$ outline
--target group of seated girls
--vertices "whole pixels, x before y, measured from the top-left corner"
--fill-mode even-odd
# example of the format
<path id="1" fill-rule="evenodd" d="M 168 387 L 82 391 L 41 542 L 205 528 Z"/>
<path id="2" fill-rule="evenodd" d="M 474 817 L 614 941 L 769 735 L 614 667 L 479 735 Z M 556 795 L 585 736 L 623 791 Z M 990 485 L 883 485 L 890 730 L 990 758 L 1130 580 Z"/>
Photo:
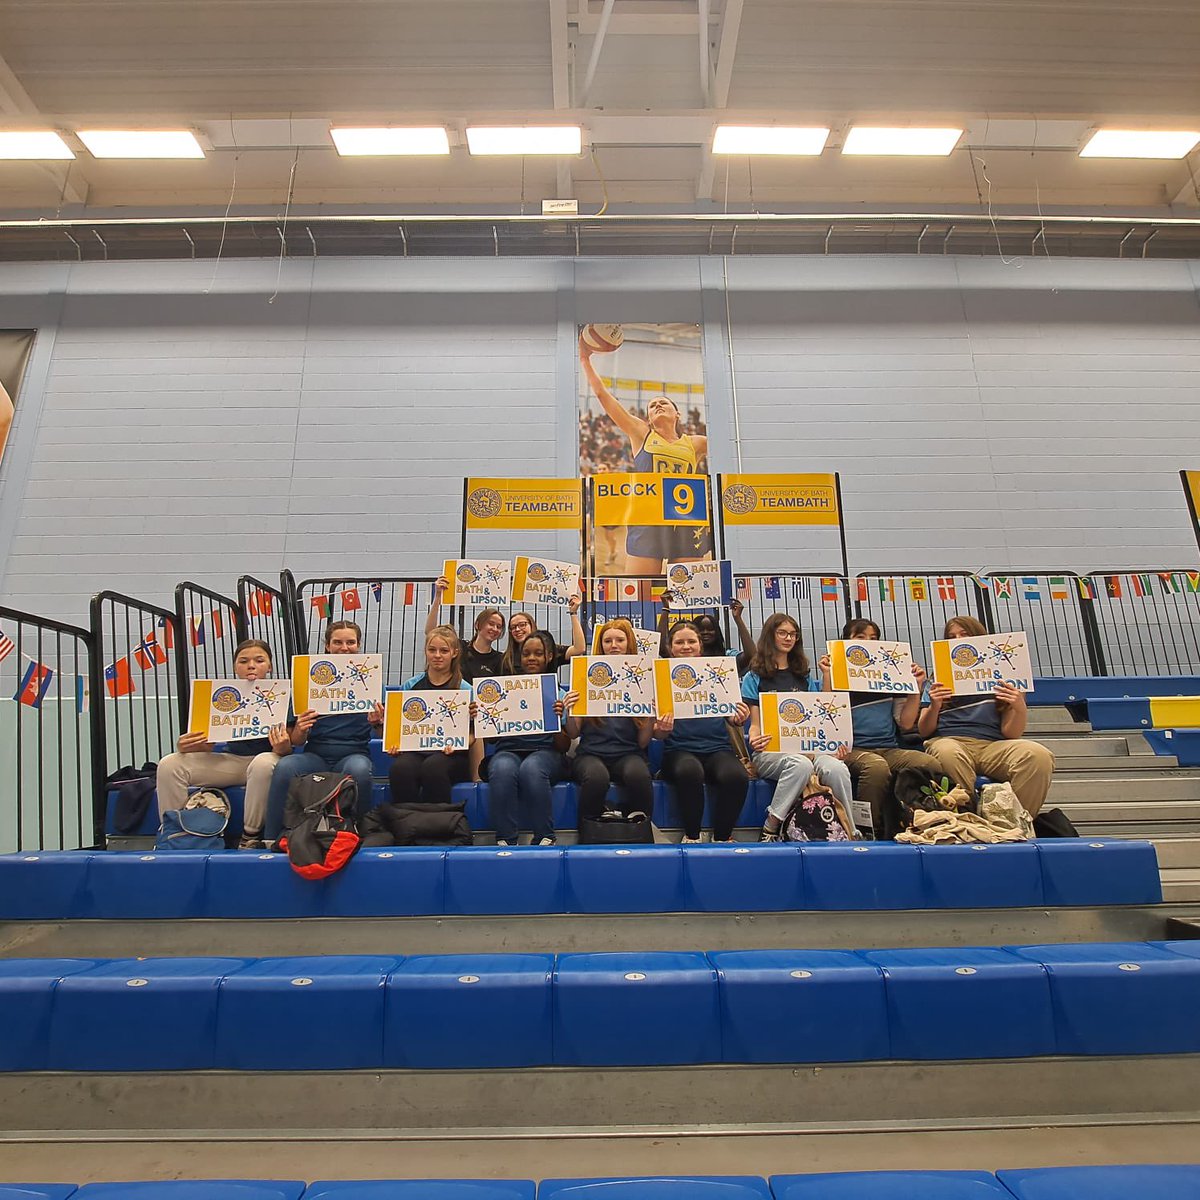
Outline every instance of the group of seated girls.
<path id="1" fill-rule="evenodd" d="M 708 784 L 714 842 L 730 840 L 753 774 L 776 783 L 760 838 L 778 840 L 781 823 L 814 774 L 849 812 L 853 793 L 870 808 L 873 836 L 890 839 L 898 831 L 889 799 L 894 772 L 909 765 L 932 769 L 973 794 L 977 774 L 1010 783 L 1024 808 L 1036 815 L 1045 800 L 1055 762 L 1049 749 L 1023 738 L 1027 715 L 1024 693 L 1002 684 L 989 697 L 955 696 L 914 663 L 918 692 L 903 697 L 851 691 L 854 749 L 808 755 L 768 751 L 759 716 L 762 693 L 830 690 L 831 666 L 827 655 L 810 667 L 798 623 L 785 613 L 769 616 L 749 653 L 739 704 L 730 717 L 564 717 L 560 733 L 495 739 L 485 759 L 483 743 L 473 736 L 467 750 L 393 753 L 388 779 L 395 803 L 449 803 L 454 783 L 488 781 L 490 819 L 500 845 L 515 845 L 523 817 L 535 845 L 555 844 L 551 789 L 560 781 L 575 780 L 580 818 L 596 818 L 608 805 L 609 784 L 616 784 L 623 813 L 653 811 L 650 740 L 664 743 L 659 777 L 673 785 L 684 844 L 700 841 Z M 158 766 L 159 813 L 185 804 L 188 786 L 246 784 L 243 848 L 258 848 L 279 838 L 288 786 L 297 776 L 317 772 L 349 774 L 358 786 L 360 814 L 371 805 L 370 739 L 383 722 L 382 704 L 369 713 L 326 715 L 302 712 L 260 741 L 213 746 L 200 734 L 185 734 Z M 473 639 L 464 645 L 452 627 L 437 623 L 437 600 L 425 629 L 425 671 L 403 683 L 404 690 L 470 689 L 470 680 L 492 674 L 550 674 L 584 647 L 577 600 L 571 604 L 573 644 L 561 647 L 524 612 L 509 619 L 510 643 L 503 653 L 496 646 L 506 626 L 502 614 L 490 609 L 476 617 Z M 711 619 L 664 624 L 662 651 L 669 658 L 702 657 L 725 651 L 718 624 Z M 271 675 L 271 651 L 262 641 L 248 640 L 236 647 L 234 668 L 238 679 L 260 679 Z M 628 620 L 616 619 L 599 626 L 599 648 L 604 655 L 636 654 L 635 632 Z M 352 621 L 334 621 L 326 631 L 326 654 L 357 654 L 362 633 Z M 945 624 L 946 639 L 980 635 L 986 631 L 974 617 L 954 616 Z M 871 620 L 848 621 L 842 638 L 878 640 L 881 628 Z M 556 712 L 568 715 L 578 696 L 560 688 Z M 742 731 L 748 728 L 749 765 L 738 751 Z M 900 743 L 924 739 L 924 751 Z"/>

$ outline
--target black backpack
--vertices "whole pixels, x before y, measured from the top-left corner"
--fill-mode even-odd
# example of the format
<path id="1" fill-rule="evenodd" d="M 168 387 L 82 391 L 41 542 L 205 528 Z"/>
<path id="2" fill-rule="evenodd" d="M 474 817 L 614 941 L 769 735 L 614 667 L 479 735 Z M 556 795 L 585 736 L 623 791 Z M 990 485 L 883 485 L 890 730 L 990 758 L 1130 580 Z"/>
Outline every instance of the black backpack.
<path id="1" fill-rule="evenodd" d="M 330 773 L 300 775 L 290 783 L 284 811 L 284 833 L 279 842 L 279 848 L 288 854 L 293 869 L 304 878 L 315 879 L 328 877 L 345 866 L 361 845 L 355 818 L 357 785 L 351 776 Z"/>
<path id="2" fill-rule="evenodd" d="M 645 812 L 635 812 L 627 815 L 615 810 L 606 810 L 596 818 L 580 817 L 578 825 L 578 845 L 611 845 L 653 844 L 654 840 L 652 822 Z"/>
<path id="3" fill-rule="evenodd" d="M 780 825 L 780 840 L 784 842 L 812 842 L 851 841 L 854 837 L 854 827 L 844 807 L 828 789 L 822 788 L 796 798 Z"/>
<path id="4" fill-rule="evenodd" d="M 371 810 L 363 819 L 361 826 L 363 845 L 368 847 L 385 846 L 450 846 L 471 845 L 473 840 L 472 830 L 466 818 L 463 803 L 401 805 L 386 803 Z"/>

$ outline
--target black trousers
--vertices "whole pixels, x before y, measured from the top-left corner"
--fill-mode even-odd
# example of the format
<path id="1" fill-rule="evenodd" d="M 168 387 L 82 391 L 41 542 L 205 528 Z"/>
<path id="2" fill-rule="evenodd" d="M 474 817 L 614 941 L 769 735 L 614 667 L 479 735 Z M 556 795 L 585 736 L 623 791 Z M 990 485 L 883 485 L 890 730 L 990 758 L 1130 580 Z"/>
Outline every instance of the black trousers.
<path id="1" fill-rule="evenodd" d="M 440 751 L 430 752 L 406 752 L 396 755 L 388 772 L 392 804 L 447 804 L 452 802 L 451 790 L 453 785 L 467 781 L 470 773 L 467 753 L 461 751 L 448 755 Z"/>
<path id="2" fill-rule="evenodd" d="M 667 750 L 664 755 L 660 776 L 674 785 L 680 817 L 686 837 L 698 839 L 702 827 L 704 804 L 704 785 L 706 781 L 711 786 L 713 801 L 713 841 L 724 841 L 729 839 L 745 802 L 750 780 L 745 768 L 732 751 L 719 751 L 706 755 L 697 755 L 683 750 Z"/>
<path id="3" fill-rule="evenodd" d="M 578 812 L 580 818 L 596 818 L 607 808 L 607 794 L 610 783 L 615 783 L 622 791 L 619 807 L 625 813 L 640 811 L 651 817 L 653 802 L 652 778 L 646 754 L 630 753 L 614 758 L 603 758 L 590 754 L 576 754 L 571 769 L 571 776 L 578 788 Z"/>

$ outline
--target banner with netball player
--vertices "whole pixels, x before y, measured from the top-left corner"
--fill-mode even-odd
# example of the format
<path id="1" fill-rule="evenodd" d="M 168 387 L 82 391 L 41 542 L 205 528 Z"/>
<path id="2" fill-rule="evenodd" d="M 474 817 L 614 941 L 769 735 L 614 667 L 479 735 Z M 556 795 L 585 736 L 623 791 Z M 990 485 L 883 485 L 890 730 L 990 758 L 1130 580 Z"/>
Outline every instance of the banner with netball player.
<path id="1" fill-rule="evenodd" d="M 30 330 L 0 330 L 0 463 L 3 459 L 15 413 L 15 405 L 35 333 Z"/>
<path id="2" fill-rule="evenodd" d="M 711 506 L 707 489 L 707 427 L 704 394 L 703 351 L 700 326 L 692 324 L 627 324 L 583 324 L 578 332 L 579 370 L 577 393 L 580 475 L 593 478 L 594 499 L 591 576 L 652 576 L 661 574 L 666 561 L 698 561 L 712 558 Z"/>

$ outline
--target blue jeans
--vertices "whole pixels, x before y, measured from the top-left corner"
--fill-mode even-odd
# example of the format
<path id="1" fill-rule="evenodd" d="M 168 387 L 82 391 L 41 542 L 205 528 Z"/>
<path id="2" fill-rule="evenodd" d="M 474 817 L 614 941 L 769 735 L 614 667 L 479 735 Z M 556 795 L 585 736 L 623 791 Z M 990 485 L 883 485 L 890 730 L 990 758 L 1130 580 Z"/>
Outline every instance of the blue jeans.
<path id="1" fill-rule="evenodd" d="M 278 839 L 282 831 L 285 804 L 290 783 L 301 775 L 316 773 L 348 774 L 353 778 L 358 790 L 357 820 L 360 821 L 371 806 L 373 768 L 369 755 L 356 753 L 339 760 L 327 760 L 324 756 L 308 751 L 297 751 L 281 759 L 272 778 L 268 799 L 264 838 L 269 843 Z"/>
<path id="2" fill-rule="evenodd" d="M 498 839 L 515 845 L 518 835 L 520 809 L 523 803 L 527 810 L 535 844 L 543 838 L 555 839 L 552 811 L 552 785 L 566 778 L 566 759 L 560 751 L 541 749 L 525 754 L 507 750 L 495 753 L 487 759 L 487 780 L 489 791 L 489 815 Z"/>
<path id="3" fill-rule="evenodd" d="M 816 753 L 811 758 L 806 755 L 761 751 L 752 754 L 752 761 L 759 778 L 776 781 L 775 791 L 768 812 L 782 822 L 814 772 L 823 785 L 828 788 L 843 805 L 849 817 L 851 813 L 852 790 L 850 774 L 846 763 L 827 753 Z"/>

